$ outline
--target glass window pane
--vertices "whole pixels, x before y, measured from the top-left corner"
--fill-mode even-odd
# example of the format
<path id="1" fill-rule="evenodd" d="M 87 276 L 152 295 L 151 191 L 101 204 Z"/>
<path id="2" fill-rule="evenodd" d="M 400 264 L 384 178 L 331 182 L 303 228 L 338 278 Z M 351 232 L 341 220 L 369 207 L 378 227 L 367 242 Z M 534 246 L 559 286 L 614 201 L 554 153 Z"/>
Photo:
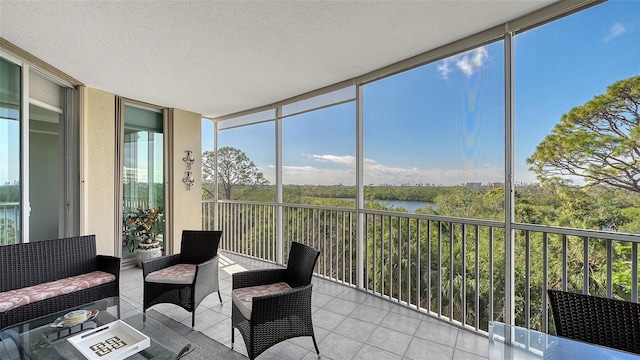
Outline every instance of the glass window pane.
<path id="1" fill-rule="evenodd" d="M 320 95 L 293 103 L 282 106 L 282 116 L 287 116 L 315 109 L 334 104 L 351 100 L 355 100 L 356 94 L 356 86 L 350 86 L 344 88 Z"/>
<path id="2" fill-rule="evenodd" d="M 275 125 L 273 121 L 266 122 L 219 131 L 218 135 L 219 193 L 219 199 L 225 199 L 268 202 L 272 202 L 276 199 L 275 176 Z M 214 199 L 214 173 L 215 165 L 213 152 L 203 152 L 203 199 Z"/>
<path id="3" fill-rule="evenodd" d="M 289 117 L 283 120 L 283 202 L 288 203 L 355 207 L 355 185 L 356 179 L 355 168 L 355 102 L 350 102 Z"/>
<path id="4" fill-rule="evenodd" d="M 438 215 L 499 220 L 504 218 L 503 202 L 504 198 L 504 49 L 502 41 L 491 44 L 368 84 L 364 88 L 364 194 L 367 207 L 399 211 L 434 213 Z"/>
<path id="5" fill-rule="evenodd" d="M 610 1 L 517 35 L 515 39 L 515 146 L 516 222 L 576 228 L 640 233 L 640 196 L 638 158 L 638 108 L 640 101 L 640 29 L 639 25 L 640 1 Z"/>
<path id="6" fill-rule="evenodd" d="M 275 119 L 275 111 L 276 110 L 272 109 L 267 110 L 242 116 L 235 117 L 235 118 L 218 122 L 218 129 L 222 130 L 230 128 L 248 125 L 267 121 Z"/>
<path id="7" fill-rule="evenodd" d="M 6 245 L 19 243 L 21 238 L 21 211 L 20 202 L 21 184 L 20 161 L 21 157 L 20 146 L 21 92 L 21 67 L 0 57 L 0 245 Z"/>

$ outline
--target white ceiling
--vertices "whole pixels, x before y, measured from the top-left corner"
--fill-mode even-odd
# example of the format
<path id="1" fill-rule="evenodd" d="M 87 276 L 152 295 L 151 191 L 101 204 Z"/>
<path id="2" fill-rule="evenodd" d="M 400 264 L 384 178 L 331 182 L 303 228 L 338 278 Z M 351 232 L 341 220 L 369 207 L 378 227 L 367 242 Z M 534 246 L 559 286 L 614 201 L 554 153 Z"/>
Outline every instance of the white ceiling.
<path id="1" fill-rule="evenodd" d="M 16 1 L 0 0 L 0 36 L 91 87 L 107 90 L 122 96 L 166 107 L 175 107 L 214 117 L 269 104 L 316 89 L 358 76 L 503 23 L 548 5 L 556 0 L 517 0 L 330 1 L 61 1 Z"/>

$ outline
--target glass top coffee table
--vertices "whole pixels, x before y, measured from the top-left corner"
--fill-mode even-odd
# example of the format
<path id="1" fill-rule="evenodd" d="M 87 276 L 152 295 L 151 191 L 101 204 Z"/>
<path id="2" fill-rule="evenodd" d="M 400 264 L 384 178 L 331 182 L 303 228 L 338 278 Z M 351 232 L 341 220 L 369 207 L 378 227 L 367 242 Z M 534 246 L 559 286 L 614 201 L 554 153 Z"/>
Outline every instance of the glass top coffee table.
<path id="1" fill-rule="evenodd" d="M 551 335 L 528 329 L 499 322 L 489 321 L 489 360 L 562 360 L 569 359 L 592 360 L 639 360 L 638 355 L 614 349 Z"/>
<path id="2" fill-rule="evenodd" d="M 152 359 L 156 360 L 173 359 L 178 359 L 194 350 L 194 344 L 174 330 L 138 309 L 121 298 L 114 297 L 101 300 L 42 317 L 7 328 L 0 331 L 0 360 L 29 359 L 35 360 L 44 359 L 87 359 L 77 349 L 77 341 L 83 337 L 92 336 L 101 330 L 115 329 L 114 324 L 122 325 L 118 321 L 124 322 L 123 328 L 132 328 L 150 339 L 148 347 L 127 357 L 127 359 Z M 57 323 L 73 310 L 98 311 L 93 319 L 77 325 L 54 327 L 50 325 Z M 109 358 L 108 353 L 109 349 L 102 349 L 103 352 L 92 358 Z"/>

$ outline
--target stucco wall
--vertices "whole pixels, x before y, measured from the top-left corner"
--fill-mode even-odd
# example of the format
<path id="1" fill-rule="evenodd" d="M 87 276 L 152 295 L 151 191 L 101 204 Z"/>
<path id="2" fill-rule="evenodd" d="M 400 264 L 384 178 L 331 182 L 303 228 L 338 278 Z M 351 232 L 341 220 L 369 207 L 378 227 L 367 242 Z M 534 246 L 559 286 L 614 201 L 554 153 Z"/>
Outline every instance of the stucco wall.
<path id="1" fill-rule="evenodd" d="M 82 165 L 80 187 L 83 211 L 81 218 L 81 234 L 96 234 L 98 254 L 115 255 L 114 241 L 115 237 L 115 170 L 114 165 L 116 160 L 115 141 L 116 137 L 115 114 L 115 94 L 106 91 L 85 87 L 84 86 L 82 120 L 83 133 L 81 141 Z"/>
<path id="2" fill-rule="evenodd" d="M 178 253 L 180 249 L 181 230 L 197 230 L 202 228 L 202 203 L 201 161 L 202 157 L 201 150 L 201 115 L 183 110 L 174 109 L 172 126 L 173 136 L 173 172 L 171 178 L 174 185 L 171 197 L 173 208 L 173 253 Z M 192 150 L 195 161 L 192 167 L 192 175 L 195 182 L 189 191 L 182 180 L 185 176 L 186 164 L 182 159 L 186 155 L 184 150 Z"/>

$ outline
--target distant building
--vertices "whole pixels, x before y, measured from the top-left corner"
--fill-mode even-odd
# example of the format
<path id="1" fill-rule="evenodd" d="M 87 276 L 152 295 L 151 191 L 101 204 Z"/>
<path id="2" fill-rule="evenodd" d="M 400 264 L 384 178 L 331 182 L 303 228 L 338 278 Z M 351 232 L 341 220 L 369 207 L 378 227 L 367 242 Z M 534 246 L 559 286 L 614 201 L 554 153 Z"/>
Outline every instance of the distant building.
<path id="1" fill-rule="evenodd" d="M 482 186 L 482 183 L 480 182 L 468 182 L 464 184 L 465 187 L 470 188 L 477 188 Z"/>
<path id="2" fill-rule="evenodd" d="M 148 170 L 144 169 L 124 167 L 123 182 L 124 184 L 146 182 L 144 183 L 149 183 L 148 174 Z"/>

